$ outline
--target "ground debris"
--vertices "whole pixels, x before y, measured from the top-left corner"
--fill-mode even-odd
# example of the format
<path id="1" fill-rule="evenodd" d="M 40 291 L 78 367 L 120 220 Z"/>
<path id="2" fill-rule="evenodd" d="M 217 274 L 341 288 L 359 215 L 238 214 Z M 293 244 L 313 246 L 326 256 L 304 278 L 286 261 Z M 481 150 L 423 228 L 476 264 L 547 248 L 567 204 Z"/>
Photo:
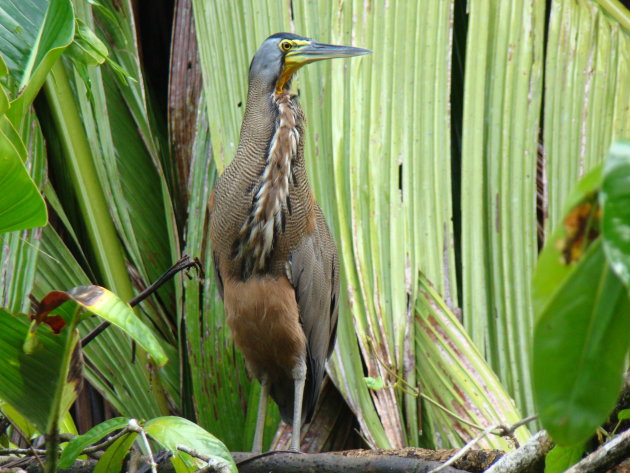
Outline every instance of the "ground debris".
<path id="1" fill-rule="evenodd" d="M 372 449 L 374 450 L 362 449 L 352 450 L 335 453 L 346 456 L 381 455 L 395 456 L 407 458 L 415 458 L 442 463 L 448 460 L 460 450 L 456 449 L 449 449 L 435 450 L 413 447 L 409 447 L 401 449 Z M 460 459 L 454 463 L 453 467 L 458 469 L 467 471 L 471 473 L 480 473 L 484 471 L 505 453 L 499 450 L 471 450 Z"/>

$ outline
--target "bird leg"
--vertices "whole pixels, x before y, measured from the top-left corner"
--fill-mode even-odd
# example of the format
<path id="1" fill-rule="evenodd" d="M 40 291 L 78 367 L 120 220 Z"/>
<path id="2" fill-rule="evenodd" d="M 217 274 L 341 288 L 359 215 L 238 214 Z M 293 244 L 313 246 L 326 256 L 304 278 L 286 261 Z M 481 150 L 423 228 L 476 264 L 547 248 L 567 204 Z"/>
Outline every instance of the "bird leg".
<path id="1" fill-rule="evenodd" d="M 252 452 L 257 453 L 262 453 L 262 446 L 267 403 L 270 389 L 270 384 L 267 380 L 267 378 L 263 378 L 262 383 L 258 408 L 256 427 L 252 448 Z"/>
<path id="2" fill-rule="evenodd" d="M 306 376 L 306 364 L 302 356 L 293 370 L 294 388 L 294 399 L 293 422 L 293 427 L 291 439 L 291 445 L 290 449 L 299 453 L 300 449 L 301 428 L 303 396 Z"/>

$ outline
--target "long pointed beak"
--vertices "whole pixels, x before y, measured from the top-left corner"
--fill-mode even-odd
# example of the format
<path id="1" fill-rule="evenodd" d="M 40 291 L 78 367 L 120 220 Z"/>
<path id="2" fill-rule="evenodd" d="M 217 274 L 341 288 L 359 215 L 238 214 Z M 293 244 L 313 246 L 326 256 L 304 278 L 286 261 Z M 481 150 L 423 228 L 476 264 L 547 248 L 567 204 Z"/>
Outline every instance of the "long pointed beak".
<path id="1" fill-rule="evenodd" d="M 315 61 L 327 59 L 350 57 L 363 55 L 371 53 L 371 50 L 360 48 L 347 46 L 326 44 L 313 41 L 306 45 L 287 54 L 294 62 L 306 64 Z"/>
<path id="2" fill-rule="evenodd" d="M 276 93 L 281 93 L 287 83 L 298 69 L 307 64 L 320 60 L 358 56 L 368 54 L 372 52 L 371 50 L 347 46 L 333 45 L 320 43 L 311 41 L 293 50 L 289 51 L 285 56 L 284 66 L 280 76 L 276 84 Z"/>

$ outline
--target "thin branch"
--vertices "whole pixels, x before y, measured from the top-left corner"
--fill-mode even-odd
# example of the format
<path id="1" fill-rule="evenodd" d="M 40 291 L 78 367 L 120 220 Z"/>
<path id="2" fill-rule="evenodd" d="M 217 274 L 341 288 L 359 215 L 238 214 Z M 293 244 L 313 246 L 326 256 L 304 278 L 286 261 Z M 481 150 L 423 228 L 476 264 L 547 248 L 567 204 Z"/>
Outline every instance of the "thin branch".
<path id="1" fill-rule="evenodd" d="M 545 430 L 541 430 L 533 436 L 522 446 L 518 449 L 504 456 L 489 468 L 485 473 L 516 473 L 527 470 L 536 462 L 546 456 L 554 445 L 551 439 Z"/>
<path id="2" fill-rule="evenodd" d="M 195 267 L 203 277 L 203 272 L 201 263 L 198 258 L 191 260 L 190 256 L 185 255 L 179 260 L 153 283 L 129 301 L 129 305 L 134 307 L 152 294 L 167 281 L 176 275 L 180 271 Z M 103 322 L 86 335 L 81 341 L 82 349 L 88 344 L 110 325 L 110 322 Z"/>
<path id="3" fill-rule="evenodd" d="M 564 472 L 566 473 L 588 473 L 607 470 L 623 459 L 630 457 L 630 429 L 621 433 L 602 445 L 596 450 Z"/>
<path id="4" fill-rule="evenodd" d="M 517 448 L 521 448 L 520 447 L 517 437 L 515 436 L 515 432 L 517 429 L 534 420 L 539 416 L 536 415 L 532 415 L 515 423 L 510 426 L 501 425 L 491 434 L 499 436 L 509 437 Z"/>
<path id="5" fill-rule="evenodd" d="M 178 444 L 176 447 L 177 449 L 194 457 L 202 460 L 208 464 L 196 472 L 197 473 L 207 472 L 226 473 L 230 473 L 229 464 L 225 460 L 207 455 L 194 449 L 192 449 L 184 445 Z"/>
<path id="6" fill-rule="evenodd" d="M 157 473 L 157 464 L 153 455 L 152 450 L 144 429 L 138 424 L 136 419 L 130 419 L 128 426 L 128 430 L 140 434 L 141 438 L 146 449 L 148 453 L 152 473 Z"/>
<path id="7" fill-rule="evenodd" d="M 520 427 L 537 418 L 538 417 L 534 415 L 521 420 L 510 426 L 498 425 L 492 426 L 485 429 L 458 451 L 458 453 L 452 457 L 442 465 L 428 473 L 437 473 L 446 467 L 451 465 L 464 456 L 474 446 L 482 439 L 489 434 L 500 436 L 510 436 L 516 441 L 514 437 L 514 431 Z"/>
<path id="8" fill-rule="evenodd" d="M 493 432 L 494 435 L 502 436 L 506 436 L 513 435 L 516 430 L 524 425 L 537 419 L 538 415 L 531 415 L 515 423 L 510 426 L 506 426 L 502 425 L 498 427 L 496 432 Z"/>
<path id="9" fill-rule="evenodd" d="M 372 347 L 373 354 L 376 359 L 385 369 L 389 374 L 395 378 L 397 383 L 400 382 L 406 385 L 412 392 L 403 391 L 413 396 L 418 397 L 418 396 L 444 411 L 446 413 L 460 422 L 464 424 L 479 430 L 485 430 L 481 426 L 463 418 L 449 409 L 422 392 L 416 387 L 411 385 L 388 365 L 380 356 L 374 346 L 371 338 L 367 340 Z"/>
<path id="10" fill-rule="evenodd" d="M 99 451 L 104 450 L 112 444 L 121 437 L 129 433 L 132 430 L 127 426 L 120 431 L 116 434 L 109 437 L 101 443 L 97 444 L 87 447 L 82 450 L 81 454 L 91 455 L 91 454 Z"/>
<path id="11" fill-rule="evenodd" d="M 419 396 L 423 399 L 432 404 L 436 407 L 442 410 L 449 415 L 458 421 L 464 424 L 474 428 L 478 430 L 483 431 L 483 427 L 473 422 L 463 418 L 457 414 L 453 412 L 446 407 L 442 405 L 429 396 L 423 393 L 419 393 Z"/>
<path id="12" fill-rule="evenodd" d="M 441 465 L 430 471 L 429 473 L 436 473 L 452 465 L 461 458 L 478 443 L 478 442 L 497 428 L 500 426 L 496 425 L 495 426 L 491 426 L 481 432 L 470 441 L 463 447 L 453 456 L 448 460 Z"/>
<path id="13" fill-rule="evenodd" d="M 45 449 L 36 449 L 32 447 L 28 448 L 0 449 L 0 455 L 29 455 L 33 456 L 40 455 L 45 455 L 46 451 Z"/>
<path id="14" fill-rule="evenodd" d="M 506 426 L 500 424 L 495 426 L 496 431 L 487 432 L 488 429 L 481 426 L 469 420 L 463 418 L 438 402 L 429 396 L 421 392 L 418 388 L 411 385 L 388 365 L 381 357 L 373 345 L 373 341 L 368 338 L 368 342 L 372 347 L 373 354 L 376 359 L 384 368 L 388 373 L 396 379 L 396 383 L 390 387 L 395 387 L 399 382 L 405 385 L 411 392 L 401 388 L 404 392 L 413 396 L 422 398 L 436 407 L 440 409 L 461 423 L 481 431 L 486 435 L 490 433 L 497 436 L 511 437 L 518 447 L 518 442 L 514 435 L 514 431 L 518 428 L 536 419 L 536 415 L 530 416 L 510 426 Z"/>
<path id="15" fill-rule="evenodd" d="M 136 431 L 129 428 L 130 427 L 125 427 L 118 433 L 109 437 L 102 442 L 85 448 L 81 451 L 81 454 L 92 456 L 97 452 L 103 451 L 121 437 L 127 434 L 131 431 Z M 46 468 L 39 458 L 39 455 L 46 455 L 46 449 L 36 449 L 32 447 L 28 448 L 4 449 L 0 449 L 0 455 L 28 455 L 37 458 L 43 471 Z M 69 441 L 76 437 L 76 436 L 68 434 L 68 435 L 61 434 L 60 437 L 63 436 L 62 441 Z"/>
<path id="16" fill-rule="evenodd" d="M 45 466 L 40 457 L 41 456 L 35 453 L 32 453 L 39 465 L 42 469 L 42 471 L 45 471 Z M 31 446 L 30 447 L 30 451 L 33 452 L 36 450 Z"/>
<path id="17" fill-rule="evenodd" d="M 28 446 L 28 451 L 30 455 L 34 457 L 43 471 L 45 471 L 45 467 L 40 457 L 40 454 L 36 453 L 40 450 L 34 448 L 29 438 L 15 425 L 11 422 L 15 430 L 18 435 Z M 45 449 L 44 454 L 45 456 Z"/>

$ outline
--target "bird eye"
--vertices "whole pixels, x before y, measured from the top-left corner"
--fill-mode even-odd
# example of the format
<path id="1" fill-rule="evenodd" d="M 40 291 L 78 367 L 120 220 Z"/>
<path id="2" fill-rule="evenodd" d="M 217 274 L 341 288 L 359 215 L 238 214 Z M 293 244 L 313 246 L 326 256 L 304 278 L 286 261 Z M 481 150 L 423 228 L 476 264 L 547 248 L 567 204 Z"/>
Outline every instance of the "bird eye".
<path id="1" fill-rule="evenodd" d="M 292 47 L 292 46 L 291 42 L 287 40 L 283 40 L 280 44 L 280 48 L 284 51 L 289 51 Z"/>

